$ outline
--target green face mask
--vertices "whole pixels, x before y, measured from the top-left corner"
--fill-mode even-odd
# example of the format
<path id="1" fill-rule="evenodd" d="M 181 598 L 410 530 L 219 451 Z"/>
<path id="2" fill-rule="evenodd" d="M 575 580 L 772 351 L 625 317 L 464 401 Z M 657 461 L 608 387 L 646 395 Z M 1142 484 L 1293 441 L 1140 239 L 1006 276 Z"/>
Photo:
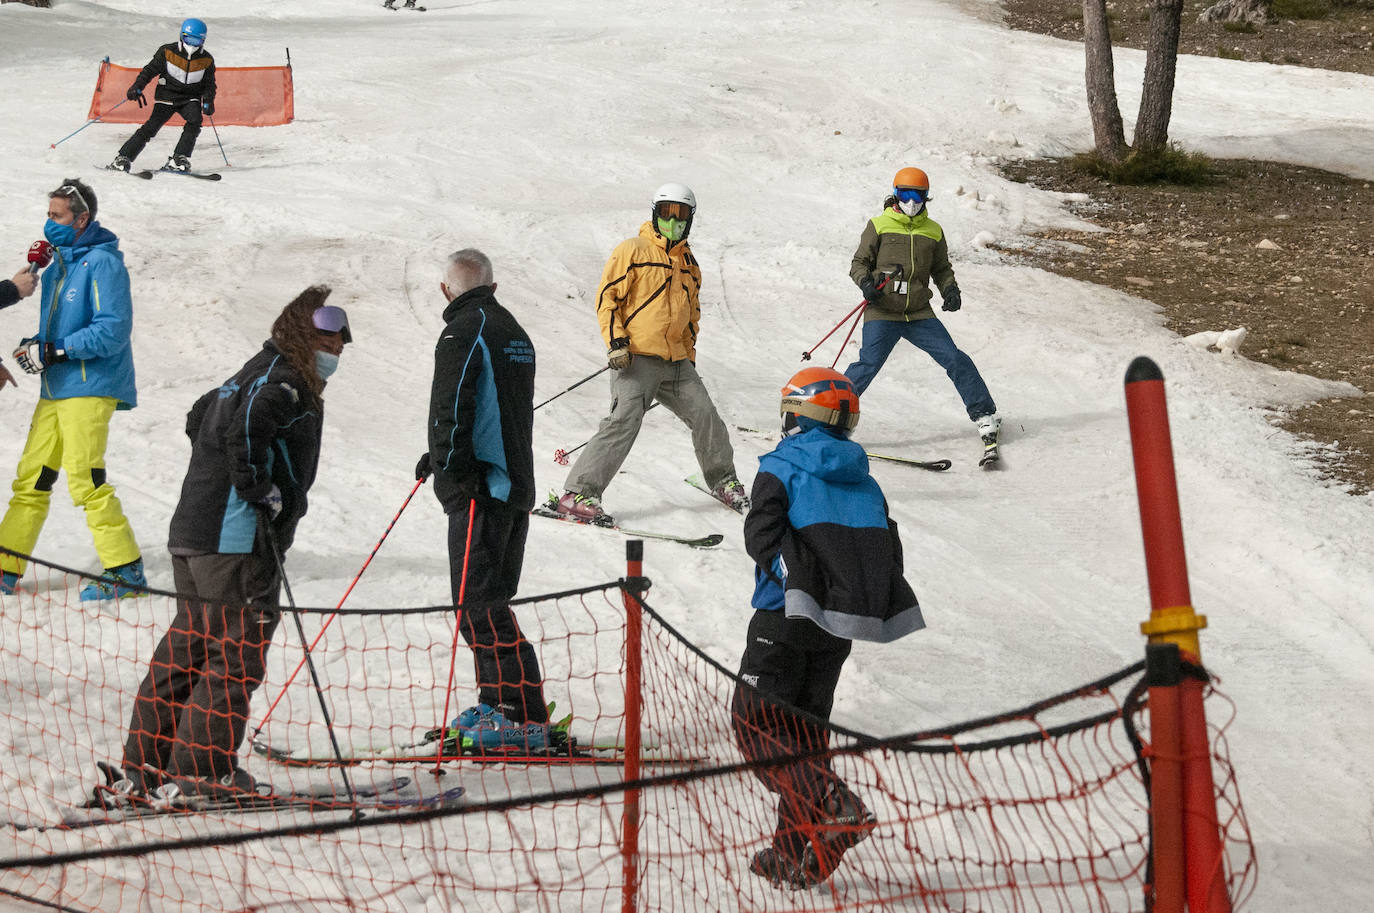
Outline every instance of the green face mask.
<path id="1" fill-rule="evenodd" d="M 685 220 L 661 218 L 656 219 L 657 230 L 663 237 L 671 241 L 680 241 L 685 237 L 687 225 Z"/>

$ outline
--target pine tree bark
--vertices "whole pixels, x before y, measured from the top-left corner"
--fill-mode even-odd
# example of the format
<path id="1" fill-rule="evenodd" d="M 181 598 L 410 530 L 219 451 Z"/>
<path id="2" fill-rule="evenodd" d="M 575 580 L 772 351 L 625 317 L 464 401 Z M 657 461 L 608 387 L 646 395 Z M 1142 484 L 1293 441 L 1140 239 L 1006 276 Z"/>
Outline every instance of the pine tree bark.
<path id="1" fill-rule="evenodd" d="M 1086 93 L 1097 154 L 1107 162 L 1118 163 L 1124 158 L 1127 150 L 1123 125 L 1114 83 L 1114 67 L 1105 0 L 1083 0 Z"/>
<path id="2" fill-rule="evenodd" d="M 1168 130 L 1171 116 L 1183 0 L 1152 0 L 1150 25 L 1141 101 L 1134 134 L 1134 146 L 1137 151 L 1162 148 L 1168 141 Z"/>

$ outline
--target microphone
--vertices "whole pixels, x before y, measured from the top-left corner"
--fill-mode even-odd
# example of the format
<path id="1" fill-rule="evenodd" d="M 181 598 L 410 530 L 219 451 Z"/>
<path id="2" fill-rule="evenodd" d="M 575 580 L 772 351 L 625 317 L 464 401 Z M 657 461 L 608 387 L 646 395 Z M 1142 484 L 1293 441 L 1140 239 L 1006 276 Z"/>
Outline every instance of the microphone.
<path id="1" fill-rule="evenodd" d="M 27 256 L 30 273 L 36 273 L 50 263 L 54 249 L 52 244 L 45 240 L 39 240 L 32 243 L 28 251 Z"/>

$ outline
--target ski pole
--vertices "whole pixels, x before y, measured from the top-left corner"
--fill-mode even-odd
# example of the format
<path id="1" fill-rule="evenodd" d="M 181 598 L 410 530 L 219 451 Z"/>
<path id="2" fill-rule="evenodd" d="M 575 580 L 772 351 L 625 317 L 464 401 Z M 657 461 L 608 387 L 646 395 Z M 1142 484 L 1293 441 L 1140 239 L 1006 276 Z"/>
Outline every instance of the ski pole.
<path id="1" fill-rule="evenodd" d="M 229 162 L 215 125 L 212 116 L 207 115 L 208 118 L 226 166 L 232 167 Z"/>
<path id="2" fill-rule="evenodd" d="M 361 817 L 361 813 L 357 808 L 357 800 L 345 767 L 342 752 L 333 725 L 318 673 L 313 662 L 300 614 L 296 610 L 296 606 L 284 567 L 283 558 L 269 517 L 264 514 L 259 514 L 260 522 L 265 526 L 267 539 L 273 555 L 281 582 L 294 620 L 310 672 L 339 769 L 349 803 L 355 807 L 354 817 Z"/>
<path id="3" fill-rule="evenodd" d="M 835 369 L 839 359 L 857 327 L 862 320 L 863 312 L 868 303 L 864 301 L 864 306 L 856 317 L 840 347 L 837 350 L 835 358 L 832 362 L 831 368 Z"/>
<path id="4" fill-rule="evenodd" d="M 296 676 L 305 665 L 310 655 L 323 637 L 329 626 L 338 614 L 337 610 L 341 608 L 363 574 L 419 488 L 425 480 L 421 479 L 417 481 L 356 575 L 351 582 L 336 606 L 336 610 L 325 622 L 320 631 L 307 649 L 306 656 L 297 665 L 270 706 L 250 738 L 250 742 L 255 742 L 270 717 Z"/>
<path id="5" fill-rule="evenodd" d="M 444 745 L 449 725 L 448 716 L 456 666 L 456 655 L 462 622 L 462 618 L 476 509 L 475 499 L 470 498 L 468 509 L 468 521 L 462 577 L 460 583 L 457 604 L 455 608 L 455 628 L 451 650 L 451 663 L 445 693 L 444 706 L 438 728 L 440 735 L 438 746 L 436 750 L 434 775 L 438 776 L 442 773 L 441 769 Z M 461 753 L 461 741 L 457 747 Z"/>
<path id="6" fill-rule="evenodd" d="M 598 370 L 568 387 L 551 397 L 533 407 L 535 411 L 557 398 L 600 375 L 610 369 L 608 364 Z"/>
<path id="7" fill-rule="evenodd" d="M 101 117 L 97 117 L 87 121 L 84 125 L 56 142 L 50 144 L 50 148 L 54 148 L 58 145 L 95 123 L 103 121 Z M 112 112 L 130 100 L 126 98 L 110 108 Z"/>
<path id="8" fill-rule="evenodd" d="M 869 302 L 864 300 L 841 319 L 825 336 L 809 349 L 802 353 L 801 360 L 810 360 L 812 353 L 817 349 L 847 321 L 852 316 L 863 311 Z M 882 290 L 895 276 L 900 275 L 899 271 L 885 277 L 882 282 L 875 286 L 875 290 Z"/>
<path id="9" fill-rule="evenodd" d="M 560 465 L 568 465 L 568 457 L 590 443 L 590 439 L 569 450 L 559 449 L 555 451 L 554 460 Z M 646 413 L 659 405 L 657 400 L 644 410 Z"/>

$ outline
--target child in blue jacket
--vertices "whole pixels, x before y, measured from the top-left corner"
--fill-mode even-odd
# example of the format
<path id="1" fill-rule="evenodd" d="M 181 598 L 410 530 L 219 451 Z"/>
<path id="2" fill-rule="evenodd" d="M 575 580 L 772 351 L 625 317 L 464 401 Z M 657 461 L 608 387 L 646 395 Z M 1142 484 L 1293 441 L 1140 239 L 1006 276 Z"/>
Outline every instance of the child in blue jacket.
<path id="1" fill-rule="evenodd" d="M 855 639 L 887 643 L 925 626 L 918 601 L 902 575 L 902 545 L 881 489 L 868 472 L 868 460 L 861 446 L 848 439 L 859 417 L 859 400 L 851 380 L 831 369 L 807 368 L 795 375 L 782 390 L 783 440 L 761 459 L 744 528 L 747 552 L 756 563 L 752 618 L 732 706 L 733 728 L 741 751 L 751 762 L 821 750 L 828 746 L 828 722 L 838 678 Z M 756 768 L 755 774 L 780 798 L 773 842 L 754 856 L 750 870 L 776 884 L 797 888 L 814 886 L 832 875 L 845 851 L 867 837 L 876 826 L 876 818 L 836 774 L 828 757 L 822 756 L 782 766 Z"/>

